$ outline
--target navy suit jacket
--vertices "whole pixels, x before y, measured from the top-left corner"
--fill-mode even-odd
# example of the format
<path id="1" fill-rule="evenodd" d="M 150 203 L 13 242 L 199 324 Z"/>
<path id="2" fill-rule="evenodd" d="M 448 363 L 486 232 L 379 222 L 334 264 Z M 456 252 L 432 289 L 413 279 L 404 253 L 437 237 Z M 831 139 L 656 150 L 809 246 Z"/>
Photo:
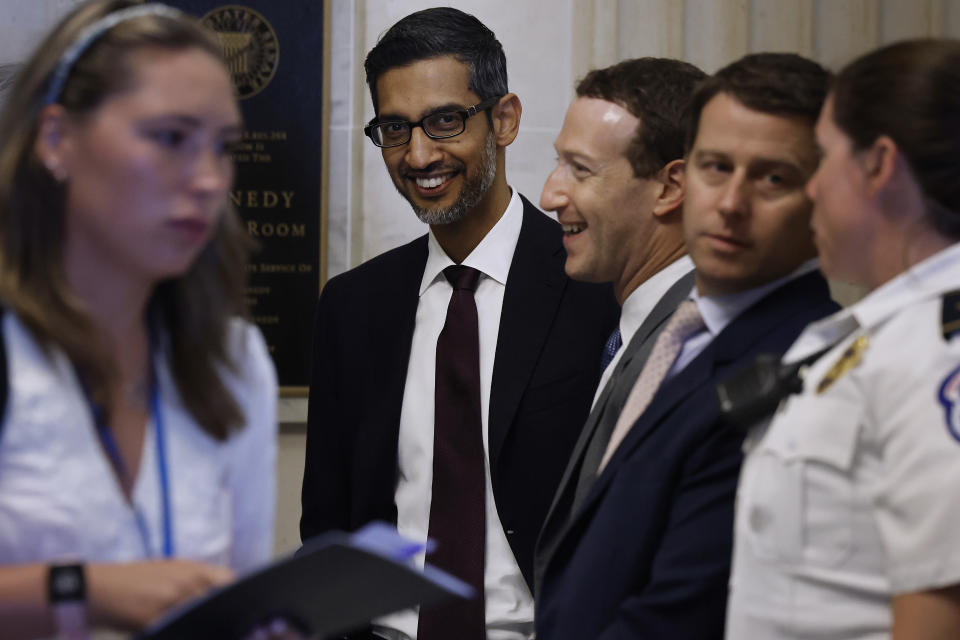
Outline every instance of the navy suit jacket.
<path id="1" fill-rule="evenodd" d="M 610 286 L 574 282 L 565 275 L 561 227 L 524 199 L 523 222 L 505 288 L 491 387 L 488 446 L 493 490 L 501 522 L 515 556 L 532 591 L 533 546 L 558 483 L 587 415 L 600 374 L 601 350 L 620 313 Z M 426 235 L 328 281 L 320 297 L 316 319 L 300 529 L 303 540 L 332 529 L 353 530 L 375 519 L 397 522 L 395 496 L 400 415 L 422 276 L 428 254 Z"/>
<path id="2" fill-rule="evenodd" d="M 790 281 L 750 307 L 728 325 L 689 365 L 663 384 L 602 471 L 577 513 L 549 518 L 537 547 L 538 584 L 536 626 L 538 640 L 701 639 L 722 638 L 732 543 L 734 498 L 741 459 L 742 432 L 720 424 L 714 385 L 753 360 L 758 353 L 783 354 L 806 325 L 837 310 L 818 271 Z"/>

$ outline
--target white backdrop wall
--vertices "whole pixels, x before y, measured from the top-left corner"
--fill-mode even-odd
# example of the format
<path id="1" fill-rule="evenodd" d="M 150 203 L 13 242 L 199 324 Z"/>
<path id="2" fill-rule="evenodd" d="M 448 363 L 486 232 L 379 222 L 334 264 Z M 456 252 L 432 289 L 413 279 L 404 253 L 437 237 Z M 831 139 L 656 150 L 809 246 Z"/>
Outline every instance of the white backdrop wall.
<path id="1" fill-rule="evenodd" d="M 415 0 L 331 0 L 330 51 L 330 102 L 328 218 L 327 270 L 330 277 L 421 234 L 425 230 L 391 185 L 379 153 L 362 135 L 362 126 L 374 114 L 363 79 L 363 58 L 382 32 L 408 12 L 449 3 L 476 16 L 496 33 L 506 51 L 511 90 L 518 94 L 524 106 L 520 134 L 508 153 L 508 176 L 511 184 L 535 202 L 554 161 L 553 140 L 559 129 L 576 80 L 592 68 L 639 56 L 664 56 L 685 59 L 710 72 L 745 53 L 768 50 L 796 51 L 834 68 L 877 45 L 902 38 L 925 36 L 960 36 L 960 0 L 450 0 L 438 3 Z M 278 480 L 277 548 L 284 551 L 298 545 L 299 489 L 302 476 L 304 402 L 287 400 L 281 403 L 281 429 Z M 0 0 L 0 63 L 20 62 L 36 44 L 38 38 L 80 0 Z M 275 0 L 305 3 L 316 0 Z"/>
<path id="2" fill-rule="evenodd" d="M 916 36 L 960 36 L 960 0 L 448 0 L 450 4 L 476 15 L 499 36 L 507 55 L 511 89 L 519 95 L 523 104 L 521 132 L 508 154 L 509 182 L 535 201 L 555 158 L 552 146 L 576 80 L 593 67 L 608 65 L 625 58 L 651 55 L 683 58 L 710 72 L 745 53 L 766 50 L 797 51 L 833 68 L 881 43 Z M 373 114 L 363 76 L 363 58 L 383 31 L 409 12 L 444 3 L 415 0 L 331 0 L 330 59 L 330 147 L 328 208 L 328 275 L 335 275 L 383 251 L 419 235 L 424 229 L 391 185 L 377 150 L 362 137 L 362 126 Z M 0 0 L 0 64 L 21 61 L 49 27 L 80 0 Z M 316 0 L 277 0 L 285 2 L 312 2 Z"/>
<path id="3" fill-rule="evenodd" d="M 575 82 L 590 69 L 640 55 L 683 58 L 710 72 L 746 53 L 761 51 L 796 51 L 833 68 L 882 43 L 917 36 L 960 36 L 960 0 L 450 0 L 450 4 L 477 16 L 495 32 L 506 50 L 511 90 L 518 94 L 524 106 L 520 134 L 508 153 L 508 180 L 535 203 L 554 160 L 552 141 L 558 131 Z M 335 71 L 331 73 L 331 146 L 328 272 L 331 276 L 425 232 L 406 204 L 395 191 L 382 164 L 379 151 L 363 138 L 362 125 L 374 115 L 363 79 L 363 57 L 384 30 L 409 12 L 444 3 L 409 0 L 334 0 L 332 21 Z"/>

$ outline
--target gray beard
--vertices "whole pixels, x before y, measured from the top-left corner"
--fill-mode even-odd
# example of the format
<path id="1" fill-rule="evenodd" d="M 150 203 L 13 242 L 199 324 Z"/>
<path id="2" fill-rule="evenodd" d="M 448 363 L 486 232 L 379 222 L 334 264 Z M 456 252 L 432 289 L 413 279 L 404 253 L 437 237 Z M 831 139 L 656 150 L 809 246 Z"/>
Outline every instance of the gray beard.
<path id="1" fill-rule="evenodd" d="M 492 185 L 496 175 L 496 141 L 492 131 L 487 139 L 477 175 L 467 178 L 458 200 L 446 208 L 422 208 L 407 198 L 420 221 L 429 225 L 445 225 L 460 221 L 473 209 L 477 206 Z"/>

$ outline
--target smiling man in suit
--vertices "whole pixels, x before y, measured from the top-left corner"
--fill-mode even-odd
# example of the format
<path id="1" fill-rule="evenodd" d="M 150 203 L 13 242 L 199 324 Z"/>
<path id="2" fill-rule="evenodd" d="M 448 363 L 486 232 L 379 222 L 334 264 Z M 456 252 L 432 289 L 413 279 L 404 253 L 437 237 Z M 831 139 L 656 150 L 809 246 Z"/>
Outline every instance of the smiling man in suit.
<path id="1" fill-rule="evenodd" d="M 816 63 L 791 54 L 757 54 L 738 60 L 698 86 L 692 98 L 687 136 L 682 225 L 686 245 L 695 266 L 693 286 L 659 332 L 622 407 L 582 496 L 576 496 L 575 483 L 566 478 L 541 535 L 536 555 L 538 640 L 691 639 L 722 638 L 732 539 L 733 502 L 741 457 L 742 433 L 720 423 L 714 384 L 750 363 L 759 352 L 782 354 L 806 324 L 837 310 L 816 265 L 809 220 L 812 206 L 803 188 L 819 162 L 812 130 L 828 87 L 829 74 Z"/>
<path id="2" fill-rule="evenodd" d="M 686 254 L 682 228 L 683 154 L 686 130 L 685 108 L 697 83 L 707 76 L 692 64 L 670 59 L 642 57 L 590 72 L 580 81 L 555 144 L 558 163 L 544 185 L 540 206 L 556 212 L 564 230 L 564 245 L 567 252 L 566 273 L 578 281 L 611 282 L 622 309 L 618 327 L 608 342 L 605 367 L 592 409 L 563 477 L 547 521 L 549 531 L 556 531 L 582 501 L 592 483 L 623 404 L 641 370 L 659 329 L 689 292 L 693 283 L 693 264 Z M 553 539 L 548 534 L 541 542 L 539 556 L 544 556 Z"/>
<path id="3" fill-rule="evenodd" d="M 332 529 L 352 530 L 376 518 L 396 522 L 400 532 L 418 541 L 435 538 L 438 550 L 426 559 L 473 584 L 480 597 L 460 605 L 402 613 L 379 621 L 375 632 L 393 638 L 522 640 L 532 631 L 533 546 L 553 494 L 587 414 L 599 376 L 603 343 L 616 321 L 616 303 L 609 287 L 571 281 L 563 272 L 562 229 L 507 184 L 504 151 L 517 135 L 521 112 L 519 97 L 508 91 L 504 53 L 494 34 L 475 18 L 454 9 L 437 8 L 411 14 L 389 29 L 366 57 L 366 73 L 376 115 L 365 131 L 381 152 L 395 186 L 430 230 L 426 235 L 327 282 L 318 304 L 309 410 L 301 531 L 303 540 Z"/>

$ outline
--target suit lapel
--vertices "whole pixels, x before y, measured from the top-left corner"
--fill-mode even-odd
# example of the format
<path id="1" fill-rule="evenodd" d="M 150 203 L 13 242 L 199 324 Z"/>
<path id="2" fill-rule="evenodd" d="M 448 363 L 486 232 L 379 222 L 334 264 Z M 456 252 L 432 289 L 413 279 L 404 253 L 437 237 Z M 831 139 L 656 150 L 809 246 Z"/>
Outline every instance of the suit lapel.
<path id="1" fill-rule="evenodd" d="M 772 292 L 744 312 L 745 317 L 749 313 L 749 321 L 743 322 L 733 321 L 717 338 L 717 348 L 716 359 L 718 366 L 727 364 L 742 357 L 745 347 L 758 341 L 767 333 L 780 326 L 816 310 L 819 306 L 825 308 L 830 305 L 828 285 L 819 271 L 813 271 L 789 282 Z M 821 310 L 821 315 L 827 313 Z"/>
<path id="2" fill-rule="evenodd" d="M 656 304 L 631 339 L 591 412 L 576 444 L 544 523 L 536 549 L 537 585 L 541 578 L 541 574 L 554 550 L 557 542 L 563 538 L 573 519 L 574 499 L 586 451 L 601 420 L 607 411 L 619 411 L 648 357 L 659 331 L 681 302 L 689 295 L 694 283 L 694 276 L 692 271 L 673 284 Z"/>
<path id="3" fill-rule="evenodd" d="M 663 417 L 673 411 L 676 406 L 700 390 L 703 385 L 711 382 L 716 368 L 716 340 L 714 340 L 687 366 L 658 390 L 652 401 L 624 438 L 599 477 L 590 496 L 595 497 L 601 493 L 616 473 L 625 456 L 639 445 L 654 428 L 659 425 Z M 588 508 L 590 497 L 584 503 L 584 511 Z"/>
<path id="4" fill-rule="evenodd" d="M 666 320 L 670 317 L 683 300 L 688 297 L 694 285 L 694 272 L 691 270 L 670 287 L 657 303 L 645 319 L 632 338 L 624 355 L 625 362 L 624 367 L 634 358 L 642 345 L 647 342 L 653 333 L 663 325 Z"/>
<path id="5" fill-rule="evenodd" d="M 686 298 L 693 286 L 693 272 L 691 271 L 671 286 L 646 317 L 625 348 L 624 353 L 606 384 L 588 418 L 573 451 L 545 521 L 544 533 L 562 524 L 563 520 L 552 522 L 554 518 L 569 518 L 569 514 L 556 512 L 563 495 L 566 491 L 574 491 L 585 451 L 602 417 L 606 411 L 618 409 L 610 407 L 610 402 L 618 400 L 615 396 L 623 396 L 620 400 L 621 406 L 632 385 L 624 385 L 626 380 L 635 380 L 639 373 L 633 371 L 638 364 L 641 370 L 652 347 L 654 337 L 679 304 Z M 625 393 L 620 389 L 627 386 Z"/>
<path id="6" fill-rule="evenodd" d="M 634 384 L 641 372 L 660 332 L 665 327 L 666 322 L 683 300 L 689 296 L 694 284 L 694 273 L 691 271 L 675 283 L 664 295 L 651 311 L 631 340 L 618 367 L 619 371 L 616 378 L 623 381 L 612 394 L 610 401 L 617 411 L 621 410 Z M 611 380 L 616 379 L 611 375 Z"/>
<path id="7" fill-rule="evenodd" d="M 564 256 L 560 239 L 562 232 L 559 226 L 521 196 L 523 204 L 523 222 L 509 272 L 504 296 L 492 378 L 489 411 L 489 444 L 491 468 L 495 468 L 500 451 L 549 331 L 564 291 L 566 280 L 563 269 Z"/>

